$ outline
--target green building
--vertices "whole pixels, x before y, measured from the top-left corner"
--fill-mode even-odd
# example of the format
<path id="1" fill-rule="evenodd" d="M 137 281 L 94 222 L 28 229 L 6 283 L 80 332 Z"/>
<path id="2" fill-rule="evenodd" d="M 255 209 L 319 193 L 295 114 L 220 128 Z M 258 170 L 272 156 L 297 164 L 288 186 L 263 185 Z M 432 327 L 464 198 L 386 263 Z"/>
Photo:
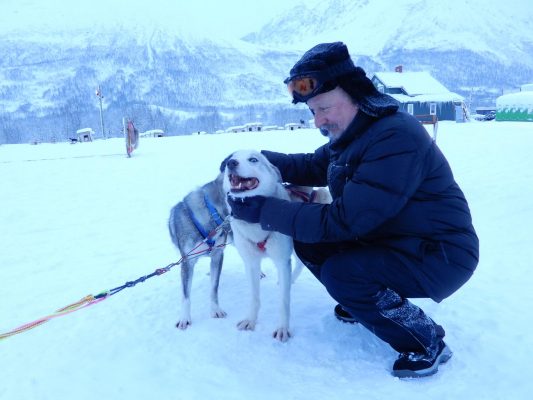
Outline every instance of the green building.
<path id="1" fill-rule="evenodd" d="M 507 94 L 498 97 L 496 101 L 496 121 L 533 121 L 533 84 L 522 85 L 520 92 Z"/>

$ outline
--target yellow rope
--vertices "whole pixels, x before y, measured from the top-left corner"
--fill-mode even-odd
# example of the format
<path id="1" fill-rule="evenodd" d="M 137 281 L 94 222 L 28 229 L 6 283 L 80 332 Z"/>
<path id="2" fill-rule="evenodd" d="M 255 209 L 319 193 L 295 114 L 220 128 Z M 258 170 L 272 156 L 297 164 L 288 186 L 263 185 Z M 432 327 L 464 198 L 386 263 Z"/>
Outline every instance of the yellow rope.
<path id="1" fill-rule="evenodd" d="M 66 315 L 73 312 L 86 307 L 90 306 L 99 302 L 107 298 L 107 296 L 104 296 L 96 300 L 93 295 L 88 295 L 78 301 L 67 306 L 59 309 L 53 314 L 36 320 L 32 322 L 22 325 L 8 332 L 0 334 L 0 340 L 2 340 L 20 333 L 27 331 L 36 327 L 43 324 L 51 319 Z"/>

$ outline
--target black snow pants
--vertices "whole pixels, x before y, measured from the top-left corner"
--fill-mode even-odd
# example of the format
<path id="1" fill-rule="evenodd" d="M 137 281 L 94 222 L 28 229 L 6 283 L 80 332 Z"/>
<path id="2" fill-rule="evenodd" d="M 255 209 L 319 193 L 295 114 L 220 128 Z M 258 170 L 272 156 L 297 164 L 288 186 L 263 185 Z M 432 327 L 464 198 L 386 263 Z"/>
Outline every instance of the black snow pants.
<path id="1" fill-rule="evenodd" d="M 404 257 L 400 257 L 392 250 L 380 247 L 349 247 L 334 243 L 319 243 L 309 244 L 294 241 L 296 254 L 313 274 L 325 287 L 330 295 L 360 323 L 399 352 L 421 352 L 429 354 L 446 332 L 418 307 L 406 299 L 409 298 L 425 298 L 429 297 L 413 275 Z"/>

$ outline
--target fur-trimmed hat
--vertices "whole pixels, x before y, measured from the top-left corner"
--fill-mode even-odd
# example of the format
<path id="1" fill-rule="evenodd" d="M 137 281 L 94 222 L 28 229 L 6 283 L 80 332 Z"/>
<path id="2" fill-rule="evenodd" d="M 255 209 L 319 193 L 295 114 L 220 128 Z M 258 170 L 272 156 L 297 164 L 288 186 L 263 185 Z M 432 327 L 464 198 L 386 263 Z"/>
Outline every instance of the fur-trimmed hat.
<path id="1" fill-rule="evenodd" d="M 308 50 L 292 68 L 289 77 L 283 81 L 287 84 L 296 78 L 308 75 L 319 74 L 324 82 L 320 89 L 313 96 L 332 90 L 339 85 L 353 100 L 358 103 L 360 110 L 373 117 L 379 117 L 394 113 L 398 108 L 398 102 L 390 96 L 378 91 L 367 76 L 364 70 L 354 64 L 350 56 L 346 45 L 341 42 L 319 44 Z M 293 95 L 293 104 L 302 101 Z"/>

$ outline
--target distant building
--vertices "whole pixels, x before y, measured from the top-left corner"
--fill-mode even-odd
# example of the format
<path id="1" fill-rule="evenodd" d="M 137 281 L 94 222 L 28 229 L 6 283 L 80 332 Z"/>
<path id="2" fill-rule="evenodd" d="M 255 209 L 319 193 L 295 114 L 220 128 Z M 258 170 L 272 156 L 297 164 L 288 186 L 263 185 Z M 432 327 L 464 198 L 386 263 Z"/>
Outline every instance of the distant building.
<path id="1" fill-rule="evenodd" d="M 468 113 L 464 104 L 464 98 L 460 95 L 450 91 L 427 72 L 402 72 L 402 68 L 396 67 L 397 72 L 381 72 L 375 73 L 371 80 L 375 86 L 380 92 L 388 94 L 400 102 L 400 110 L 410 113 L 416 117 L 422 122 L 430 123 L 442 120 L 453 120 L 462 122 L 468 119 Z"/>
<path id="2" fill-rule="evenodd" d="M 246 132 L 246 130 L 245 126 L 231 126 L 233 127 L 228 127 L 226 130 L 226 132 L 230 133 L 245 132 Z"/>
<path id="3" fill-rule="evenodd" d="M 278 130 L 279 128 L 278 126 L 274 125 L 263 126 L 263 131 L 267 131 Z"/>
<path id="4" fill-rule="evenodd" d="M 82 142 L 88 142 L 93 140 L 93 137 L 95 133 L 91 128 L 83 128 L 76 131 L 77 137 L 77 141 Z"/>
<path id="5" fill-rule="evenodd" d="M 521 86 L 521 91 L 516 93 L 511 93 L 503 95 L 497 98 L 496 103 L 496 121 L 533 121 L 533 84 L 526 84 Z"/>
<path id="6" fill-rule="evenodd" d="M 261 131 L 262 129 L 263 124 L 260 122 L 251 122 L 253 123 L 248 123 L 244 125 L 245 131 L 251 132 L 256 131 Z"/>
<path id="7" fill-rule="evenodd" d="M 285 124 L 285 130 L 294 130 L 301 129 L 305 128 L 305 122 L 303 121 L 301 121 L 297 123 L 289 123 Z"/>
<path id="8" fill-rule="evenodd" d="M 160 129 L 155 129 L 151 130 L 148 130 L 141 134 L 141 137 L 164 137 L 165 135 L 164 131 Z"/>
<path id="9" fill-rule="evenodd" d="M 226 132 L 236 133 L 237 132 L 253 132 L 262 131 L 263 129 L 263 124 L 260 122 L 251 122 L 241 126 L 233 126 L 226 129 Z"/>

